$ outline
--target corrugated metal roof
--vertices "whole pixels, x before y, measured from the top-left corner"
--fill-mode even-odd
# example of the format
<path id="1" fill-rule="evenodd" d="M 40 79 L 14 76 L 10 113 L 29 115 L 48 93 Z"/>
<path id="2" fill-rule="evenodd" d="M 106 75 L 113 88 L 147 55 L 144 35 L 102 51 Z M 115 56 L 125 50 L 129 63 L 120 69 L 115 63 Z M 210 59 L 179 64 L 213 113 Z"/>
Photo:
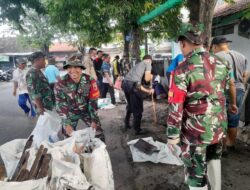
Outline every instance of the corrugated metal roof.
<path id="1" fill-rule="evenodd" d="M 215 9 L 214 13 L 214 17 L 220 17 L 225 16 L 236 13 L 237 12 L 247 9 L 250 5 L 250 0 L 235 0 L 235 3 L 231 4 L 225 3 L 224 4 L 217 7 Z"/>

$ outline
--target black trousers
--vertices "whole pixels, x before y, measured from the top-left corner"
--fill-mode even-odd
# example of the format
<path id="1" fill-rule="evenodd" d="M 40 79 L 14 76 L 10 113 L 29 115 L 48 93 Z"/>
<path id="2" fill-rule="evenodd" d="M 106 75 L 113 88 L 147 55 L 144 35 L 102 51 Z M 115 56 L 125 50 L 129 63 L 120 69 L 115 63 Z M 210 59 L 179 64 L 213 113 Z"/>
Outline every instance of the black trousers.
<path id="1" fill-rule="evenodd" d="M 102 83 L 102 87 L 101 96 L 102 98 L 106 98 L 107 92 L 109 92 L 111 97 L 111 102 L 112 104 L 116 104 L 114 92 L 114 89 L 112 85 L 112 87 L 107 83 Z"/>
<path id="2" fill-rule="evenodd" d="M 141 122 L 143 110 L 143 97 L 141 92 L 136 90 L 134 87 L 134 86 L 133 82 L 128 81 L 124 81 L 122 85 L 122 87 L 124 91 L 127 102 L 126 113 L 125 122 L 125 126 L 128 126 L 131 114 L 133 114 L 133 126 L 136 132 L 139 132 L 141 129 Z"/>

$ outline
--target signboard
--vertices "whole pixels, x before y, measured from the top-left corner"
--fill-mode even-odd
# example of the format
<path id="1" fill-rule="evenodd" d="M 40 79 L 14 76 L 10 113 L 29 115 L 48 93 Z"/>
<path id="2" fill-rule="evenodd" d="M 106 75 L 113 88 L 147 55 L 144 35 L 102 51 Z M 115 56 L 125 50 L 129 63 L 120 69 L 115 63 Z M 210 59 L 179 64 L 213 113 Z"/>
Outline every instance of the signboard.
<path id="1" fill-rule="evenodd" d="M 4 55 L 0 55 L 0 62 L 9 62 L 9 56 Z"/>

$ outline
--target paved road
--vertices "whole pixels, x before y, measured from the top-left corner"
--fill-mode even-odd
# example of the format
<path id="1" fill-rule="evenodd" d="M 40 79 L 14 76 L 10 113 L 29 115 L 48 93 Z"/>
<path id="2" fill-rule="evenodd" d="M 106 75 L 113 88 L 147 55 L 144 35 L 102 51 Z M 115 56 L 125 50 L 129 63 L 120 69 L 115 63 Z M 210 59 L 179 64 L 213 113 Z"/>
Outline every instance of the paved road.
<path id="1" fill-rule="evenodd" d="M 0 135 L 0 145 L 4 144 L 6 142 L 19 138 L 27 138 L 32 131 L 34 126 L 34 121 L 32 121 L 28 118 L 27 118 L 19 107 L 17 103 L 17 97 L 12 96 L 12 82 L 0 82 Z"/>

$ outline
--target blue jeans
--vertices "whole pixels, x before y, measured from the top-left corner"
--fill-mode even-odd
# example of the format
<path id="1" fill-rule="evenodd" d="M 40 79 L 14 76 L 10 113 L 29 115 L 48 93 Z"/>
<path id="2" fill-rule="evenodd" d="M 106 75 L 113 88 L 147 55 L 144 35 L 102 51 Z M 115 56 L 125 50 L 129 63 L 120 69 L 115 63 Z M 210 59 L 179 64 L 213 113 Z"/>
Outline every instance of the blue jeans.
<path id="1" fill-rule="evenodd" d="M 22 94 L 20 94 L 18 99 L 18 103 L 21 108 L 22 108 L 26 115 L 27 114 L 30 112 L 31 109 L 31 117 L 35 117 L 36 115 L 35 111 L 33 107 L 28 94 L 26 93 Z M 27 103 L 27 99 L 30 105 L 30 108 L 28 107 L 26 103 Z"/>
<path id="2" fill-rule="evenodd" d="M 228 128 L 234 128 L 238 127 L 239 122 L 242 109 L 241 110 L 243 98 L 245 93 L 243 89 L 236 89 L 236 104 L 238 108 L 238 113 L 236 114 L 229 113 L 229 112 L 227 113 L 228 117 Z"/>

